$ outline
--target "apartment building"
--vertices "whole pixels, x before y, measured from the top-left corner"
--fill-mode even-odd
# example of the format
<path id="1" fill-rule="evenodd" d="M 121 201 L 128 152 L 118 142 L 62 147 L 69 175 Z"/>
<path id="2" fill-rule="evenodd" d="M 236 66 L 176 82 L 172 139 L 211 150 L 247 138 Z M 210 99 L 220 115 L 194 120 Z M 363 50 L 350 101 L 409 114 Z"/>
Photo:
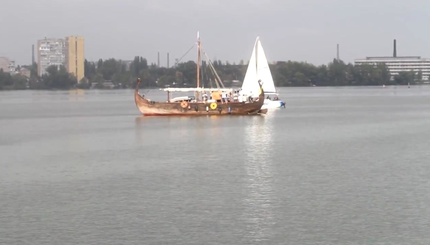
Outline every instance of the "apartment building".
<path id="1" fill-rule="evenodd" d="M 78 83 L 85 76 L 84 67 L 84 39 L 83 37 L 69 36 L 71 37 L 66 37 L 66 54 L 65 65 L 69 73 L 71 73 L 75 75 L 77 79 Z"/>
<path id="2" fill-rule="evenodd" d="M 65 66 L 68 72 L 76 76 L 78 83 L 84 76 L 84 38 L 82 37 L 70 36 L 63 39 L 59 38 L 46 38 L 38 41 L 37 47 L 38 67 L 38 75 L 41 76 L 47 73 L 46 70 L 48 67 L 54 65 L 58 67 Z"/>

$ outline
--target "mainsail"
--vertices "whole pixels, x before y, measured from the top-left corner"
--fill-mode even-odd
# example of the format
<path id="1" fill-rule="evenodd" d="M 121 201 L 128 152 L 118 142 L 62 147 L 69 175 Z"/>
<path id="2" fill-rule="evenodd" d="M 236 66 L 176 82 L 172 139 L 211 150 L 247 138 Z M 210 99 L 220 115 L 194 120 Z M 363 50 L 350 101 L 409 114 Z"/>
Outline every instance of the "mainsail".
<path id="1" fill-rule="evenodd" d="M 251 57 L 248 66 L 242 87 L 242 93 L 247 94 L 251 94 L 255 96 L 259 94 L 259 85 L 255 82 L 261 80 L 265 94 L 272 94 L 276 93 L 276 90 L 267 59 L 264 50 L 258 37 L 257 37 Z"/>
<path id="2" fill-rule="evenodd" d="M 272 93 L 276 93 L 276 91 L 274 83 L 266 56 L 260 41 L 261 40 L 257 39 L 258 45 L 257 52 L 257 69 L 258 79 L 262 81 L 263 85 L 263 89 L 266 95 L 267 94 Z"/>

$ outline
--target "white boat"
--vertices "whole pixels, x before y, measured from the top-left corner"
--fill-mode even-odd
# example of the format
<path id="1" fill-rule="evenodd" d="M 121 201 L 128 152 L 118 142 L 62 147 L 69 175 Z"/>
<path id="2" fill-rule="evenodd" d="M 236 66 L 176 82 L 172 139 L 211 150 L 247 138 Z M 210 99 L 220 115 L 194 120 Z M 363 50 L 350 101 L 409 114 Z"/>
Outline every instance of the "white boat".
<path id="1" fill-rule="evenodd" d="M 259 37 L 257 37 L 250 60 L 248 66 L 242 86 L 241 94 L 246 96 L 257 97 L 260 89 L 258 85 L 259 84 L 254 82 L 261 80 L 263 89 L 266 96 L 262 109 L 275 108 L 285 107 L 285 103 L 278 98 L 278 94 L 276 90 L 269 66 L 265 53 L 260 41 Z"/>

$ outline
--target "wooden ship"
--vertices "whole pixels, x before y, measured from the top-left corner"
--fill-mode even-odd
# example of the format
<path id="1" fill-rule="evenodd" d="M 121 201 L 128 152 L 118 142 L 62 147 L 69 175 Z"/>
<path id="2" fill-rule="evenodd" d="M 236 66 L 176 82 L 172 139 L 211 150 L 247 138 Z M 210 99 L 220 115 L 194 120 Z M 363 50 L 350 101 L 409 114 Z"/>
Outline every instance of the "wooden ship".
<path id="1" fill-rule="evenodd" d="M 233 89 L 219 88 L 204 88 L 200 87 L 200 73 L 201 51 L 201 45 L 199 35 L 197 41 L 197 88 L 167 88 L 163 90 L 167 92 L 167 101 L 161 102 L 152 101 L 139 93 L 139 85 L 142 80 L 138 77 L 134 95 L 135 99 L 135 103 L 140 112 L 145 116 L 190 116 L 213 115 L 250 115 L 263 114 L 267 113 L 267 109 L 261 110 L 265 98 L 263 89 L 260 81 L 255 81 L 260 87 L 259 94 L 253 97 L 251 96 L 245 101 L 241 102 L 237 101 L 227 101 L 221 98 L 221 93 L 231 93 Z M 195 96 L 186 96 L 178 98 L 170 99 L 170 92 L 194 92 Z M 207 94 L 212 93 L 212 99 L 208 99 Z"/>

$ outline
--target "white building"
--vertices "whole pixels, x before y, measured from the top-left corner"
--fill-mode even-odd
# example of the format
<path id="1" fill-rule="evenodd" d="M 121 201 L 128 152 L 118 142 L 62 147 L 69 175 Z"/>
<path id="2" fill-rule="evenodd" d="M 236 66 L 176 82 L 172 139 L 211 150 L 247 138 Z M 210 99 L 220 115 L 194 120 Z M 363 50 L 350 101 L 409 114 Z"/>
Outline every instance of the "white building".
<path id="1" fill-rule="evenodd" d="M 364 59 L 355 59 L 355 65 L 370 65 L 375 66 L 379 64 L 385 64 L 390 72 L 391 76 L 399 75 L 399 72 L 403 72 L 414 71 L 416 74 L 421 71 L 423 80 L 429 80 L 430 72 L 430 59 L 425 59 L 418 56 L 403 56 L 399 57 L 368 57 Z"/>
<path id="2" fill-rule="evenodd" d="M 9 62 L 9 67 L 8 65 L 9 71 L 10 74 L 14 74 L 17 73 L 16 70 L 16 66 L 15 61 L 11 60 Z"/>
<path id="3" fill-rule="evenodd" d="M 47 73 L 46 70 L 48 67 L 54 65 L 58 67 L 65 64 L 66 60 L 66 43 L 64 39 L 50 38 L 46 38 L 38 41 L 37 49 L 38 61 L 38 75 L 41 76 Z"/>
<path id="4" fill-rule="evenodd" d="M 3 72 L 10 73 L 12 75 L 16 73 L 16 70 L 15 61 L 11 60 L 8 58 L 4 57 L 0 57 L 0 69 L 4 70 L 3 71 Z"/>
<path id="5" fill-rule="evenodd" d="M 379 64 L 385 64 L 389 71 L 392 77 L 397 75 L 401 72 L 408 72 L 412 71 L 417 74 L 421 72 L 423 80 L 430 80 L 430 59 L 421 58 L 420 56 L 397 56 L 396 40 L 394 38 L 393 45 L 393 56 L 373 57 L 367 57 L 364 59 L 357 59 L 354 61 L 355 65 L 368 65 L 375 66 Z"/>

